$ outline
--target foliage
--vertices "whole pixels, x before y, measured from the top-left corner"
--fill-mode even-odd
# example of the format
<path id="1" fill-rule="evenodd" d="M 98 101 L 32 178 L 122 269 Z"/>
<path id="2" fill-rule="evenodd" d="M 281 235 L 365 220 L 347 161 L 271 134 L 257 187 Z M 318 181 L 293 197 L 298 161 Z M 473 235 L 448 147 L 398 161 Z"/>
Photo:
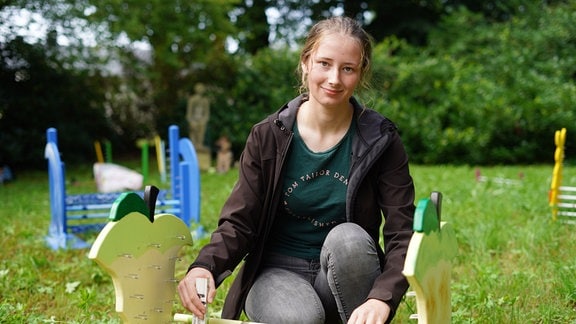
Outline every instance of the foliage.
<path id="1" fill-rule="evenodd" d="M 235 32 L 228 18 L 228 13 L 235 0 L 199 1 L 190 2 L 157 0 L 144 3 L 138 0 L 126 1 L 88 1 L 84 4 L 94 9 L 93 13 L 85 14 L 85 18 L 96 26 L 106 26 L 110 34 L 100 41 L 110 44 L 118 44 L 123 37 L 128 38 L 128 45 L 116 52 L 128 73 L 129 89 L 140 98 L 150 98 L 141 102 L 140 109 L 151 115 L 155 125 L 151 125 L 150 131 L 159 131 L 167 128 L 168 124 L 183 115 L 177 109 L 179 101 L 190 93 L 194 83 L 201 81 L 210 84 L 211 78 L 199 78 L 198 75 L 205 77 L 213 72 L 207 63 L 219 64 L 214 57 L 226 60 L 224 55 L 227 36 Z M 134 46 L 134 42 L 140 42 L 150 48 L 138 51 Z M 86 12 L 83 6 L 78 9 Z"/>
<path id="2" fill-rule="evenodd" d="M 240 51 L 245 53 L 255 54 L 260 50 L 269 47 L 270 43 L 269 35 L 270 31 L 266 10 L 268 9 L 269 1 L 265 0 L 251 0 L 249 1 L 240 1 L 232 12 L 233 19 L 236 20 L 236 25 L 239 31 L 236 38 L 239 44 Z"/>
<path id="3" fill-rule="evenodd" d="M 573 226 L 552 221 L 546 197 L 553 168 L 551 164 L 539 166 L 517 166 L 482 168 L 482 174 L 489 179 L 485 182 L 474 181 L 474 168 L 463 166 L 432 166 L 412 165 L 411 169 L 416 187 L 417 199 L 426 198 L 433 189 L 444 194 L 442 219 L 451 223 L 457 236 L 459 252 L 454 262 L 451 290 L 454 323 L 523 323 L 527 318 L 536 323 L 570 323 L 576 320 L 574 306 L 576 302 L 576 263 L 574 259 L 576 234 Z M 114 290 L 110 277 L 95 263 L 87 258 L 87 250 L 52 251 L 43 245 L 49 222 L 49 206 L 47 176 L 45 172 L 34 171 L 20 174 L 16 181 L 0 186 L 0 204 L 3 209 L 3 221 L 0 225 L 0 242 L 4 250 L 0 262 L 0 318 L 7 323 L 42 323 L 63 321 L 67 323 L 120 323 L 114 309 Z M 215 228 L 220 210 L 238 175 L 235 169 L 226 174 L 202 173 L 202 206 L 201 223 L 209 233 Z M 67 177 L 78 179 L 69 188 L 71 193 L 95 192 L 90 166 L 69 169 Z M 200 247 L 207 243 L 207 239 L 200 239 L 193 247 L 183 249 L 182 262 L 177 262 L 176 275 L 180 279 Z M 407 297 L 400 307 L 394 323 L 414 323 L 407 318 L 414 308 L 414 300 Z M 218 292 L 216 302 L 210 306 L 211 314 L 218 314 L 232 278 L 228 278 Z M 576 168 L 564 167 L 564 181 L 565 185 L 576 185 Z M 507 185 L 497 182 L 498 178 L 513 179 L 517 184 Z M 122 161 L 125 166 L 137 166 L 140 161 Z M 151 174 L 151 183 L 160 183 L 158 174 Z M 95 239 L 95 234 L 87 234 L 82 236 L 90 242 Z M 177 302 L 176 311 L 183 312 L 182 306 Z M 525 177 L 518 183 L 520 171 Z M 546 151 L 552 156 L 553 147 Z"/>
<path id="4" fill-rule="evenodd" d="M 413 160 L 422 163 L 531 163 L 545 161 L 540 148 L 550 146 L 554 129 L 567 126 L 569 135 L 576 133 L 573 103 L 576 97 L 574 1 L 477 1 L 473 0 L 427 1 L 252 1 L 230 0 L 183 2 L 177 1 L 122 1 L 16 0 L 0 6 L 0 13 L 18 14 L 19 7 L 40 13 L 51 25 L 44 40 L 18 39 L 10 19 L 0 20 L 0 30 L 7 32 L 2 45 L 2 75 L 0 91 L 0 152 L 12 165 L 17 156 L 20 166 L 42 165 L 43 135 L 47 126 L 57 124 L 66 143 L 67 161 L 92 160 L 91 142 L 97 138 L 113 141 L 115 152 L 133 152 L 135 141 L 158 134 L 165 138 L 168 125 L 177 124 L 184 134 L 189 128 L 185 119 L 186 99 L 198 81 L 207 86 L 212 102 L 211 117 L 206 145 L 211 145 L 219 135 L 226 134 L 233 140 L 235 154 L 239 154 L 251 126 L 296 95 L 297 41 L 313 20 L 335 13 L 343 12 L 361 19 L 379 42 L 374 54 L 375 84 L 373 91 L 359 94 L 364 102 L 385 114 L 399 125 Z M 281 16 L 266 22 L 261 14 L 275 11 Z M 14 82 L 17 73 L 35 76 L 25 82 Z M 228 40 L 238 41 L 239 51 L 229 53 Z M 269 38 L 265 40 L 264 23 L 272 24 Z M 85 43 L 85 35 L 93 35 L 95 43 Z M 63 46 L 62 37 L 70 41 Z"/>
<path id="5" fill-rule="evenodd" d="M 99 75 L 90 75 L 87 71 L 66 69 L 50 56 L 53 48 L 48 45 L 40 44 L 32 45 L 27 43 L 21 38 L 17 38 L 0 46 L 0 118 L 0 165 L 8 164 L 15 168 L 24 168 L 44 166 L 43 152 L 40 148 L 45 146 L 45 132 L 48 127 L 56 127 L 59 131 L 59 143 L 69 152 L 76 152 L 69 156 L 69 161 L 74 162 L 93 155 L 92 144 L 93 139 L 108 133 L 107 124 L 104 117 L 104 112 L 100 103 L 105 99 L 99 83 L 101 79 Z"/>
<path id="6" fill-rule="evenodd" d="M 92 161 L 92 140 L 107 139 L 114 143 L 115 151 L 134 150 L 134 142 L 141 138 L 150 138 L 157 133 L 165 138 L 167 126 L 182 121 L 185 111 L 182 102 L 191 91 L 194 83 L 200 81 L 225 87 L 231 60 L 225 49 L 226 37 L 234 32 L 227 15 L 233 0 L 182 2 L 150 1 L 143 5 L 140 1 L 94 1 L 41 0 L 36 1 L 14 1 L 1 13 L 7 18 L 18 15 L 20 7 L 33 13 L 33 20 L 42 17 L 53 29 L 46 34 L 46 44 L 37 40 L 24 42 L 38 48 L 38 53 L 49 53 L 52 73 L 76 74 L 75 78 L 82 78 L 66 83 L 43 82 L 46 86 L 32 86 L 33 82 L 19 82 L 20 92 L 10 91 L 14 77 L 10 76 L 12 64 L 27 54 L 23 46 L 17 47 L 23 52 L 3 50 L 3 67 L 7 69 L 7 77 L 2 79 L 2 123 L 8 131 L 2 146 L 10 152 L 2 152 L 12 165 L 18 156 L 18 167 L 43 166 L 41 151 L 44 146 L 43 135 L 48 124 L 54 124 L 53 120 L 57 118 L 63 146 L 69 155 L 67 161 L 81 160 Z M 28 111 L 38 111 L 48 106 L 47 115 L 36 113 L 38 124 L 28 123 L 27 130 L 10 121 L 7 116 L 17 115 L 24 120 L 32 115 Z M 8 45 L 18 32 L 11 19 L 0 20 L 0 29 L 10 31 L 5 37 Z M 11 101 L 22 101 L 24 92 L 30 99 L 26 106 L 4 103 Z M 49 100 L 54 95 L 67 102 L 65 110 L 58 102 Z M 80 42 L 86 37 L 98 42 L 97 46 Z M 26 137 L 36 138 L 34 144 L 14 139 Z M 59 36 L 66 36 L 71 43 L 62 46 Z M 26 154 L 34 155 L 36 163 L 27 163 Z M 98 111 L 98 116 L 90 117 L 94 106 Z M 68 138 L 75 141 L 73 146 L 65 145 Z M 30 72 L 37 75 L 48 72 L 39 70 Z M 37 63 L 28 68 L 40 68 Z M 55 92 L 50 86 L 60 86 Z M 135 46 L 137 40 L 144 48 Z M 74 133 L 75 127 L 83 130 Z M 78 105 L 73 102 L 87 101 Z M 75 113 L 66 113 L 69 108 Z"/>
<path id="7" fill-rule="evenodd" d="M 312 0 L 284 0 L 280 1 L 260 0 L 242 0 L 231 13 L 236 25 L 239 29 L 237 38 L 240 50 L 253 54 L 259 50 L 266 48 L 270 45 L 292 45 L 298 42 L 307 29 L 316 21 L 330 16 L 343 14 L 357 19 L 374 38 L 379 43 L 388 37 L 393 36 L 406 40 L 412 44 L 423 45 L 427 43 L 429 33 L 443 17 L 453 12 L 460 7 L 464 7 L 473 12 L 481 14 L 489 21 L 506 21 L 527 7 L 538 5 L 536 1 L 528 2 L 521 0 L 423 0 L 417 1 L 395 0 L 328 0 L 324 1 Z M 549 5 L 563 1 L 561 0 L 545 1 Z M 269 20 L 266 16 L 266 12 L 273 12 Z"/>
<path id="8" fill-rule="evenodd" d="M 211 118 L 209 127 L 213 140 L 223 134 L 227 135 L 232 141 L 236 155 L 240 153 L 252 125 L 279 109 L 286 102 L 297 95 L 298 81 L 296 74 L 298 56 L 296 52 L 287 49 L 277 50 L 268 49 L 259 51 L 256 55 L 241 55 L 236 58 L 239 68 L 229 88 L 216 89 L 212 92 L 213 104 L 217 108 L 211 110 Z"/>
<path id="9" fill-rule="evenodd" d="M 377 108 L 398 123 L 413 161 L 425 163 L 467 163 L 471 164 L 520 163 L 531 163 L 547 161 L 549 157 L 541 154 L 542 147 L 551 147 L 554 130 L 566 127 L 571 134 L 576 133 L 576 115 L 573 107 L 576 97 L 576 26 L 573 4 L 528 12 L 507 22 L 489 25 L 481 16 L 462 10 L 448 17 L 431 33 L 430 44 L 425 49 L 413 47 L 400 41 L 390 40 L 379 45 L 375 55 L 379 69 L 378 74 L 384 79 L 375 90 L 385 94 L 385 100 L 377 103 Z"/>

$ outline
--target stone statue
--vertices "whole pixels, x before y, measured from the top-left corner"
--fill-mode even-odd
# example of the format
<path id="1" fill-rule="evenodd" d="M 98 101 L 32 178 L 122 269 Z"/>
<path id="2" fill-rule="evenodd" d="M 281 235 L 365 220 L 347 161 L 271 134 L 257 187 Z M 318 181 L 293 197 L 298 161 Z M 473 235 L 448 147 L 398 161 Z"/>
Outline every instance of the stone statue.
<path id="1" fill-rule="evenodd" d="M 232 164 L 233 158 L 233 153 L 231 149 L 232 145 L 227 136 L 223 135 L 216 141 L 216 145 L 218 148 L 216 162 L 216 171 L 219 173 L 225 173 L 229 171 Z"/>
<path id="2" fill-rule="evenodd" d="M 197 83 L 195 86 L 195 94 L 190 96 L 189 97 L 187 103 L 187 112 L 186 116 L 189 126 L 189 135 L 192 142 L 197 150 L 207 150 L 204 146 L 204 138 L 206 131 L 206 129 L 210 114 L 210 102 L 208 98 L 204 96 L 205 90 L 205 86 L 201 83 Z"/>

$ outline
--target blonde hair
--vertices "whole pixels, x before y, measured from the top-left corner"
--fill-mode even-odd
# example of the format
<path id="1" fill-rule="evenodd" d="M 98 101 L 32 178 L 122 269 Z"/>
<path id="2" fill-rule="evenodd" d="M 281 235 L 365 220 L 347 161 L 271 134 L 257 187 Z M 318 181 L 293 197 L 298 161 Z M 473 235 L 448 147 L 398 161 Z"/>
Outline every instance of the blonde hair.
<path id="1" fill-rule="evenodd" d="M 351 18 L 339 16 L 329 18 L 316 23 L 310 30 L 307 36 L 302 50 L 300 56 L 300 60 L 298 66 L 298 73 L 301 79 L 300 90 L 301 93 L 308 91 L 307 84 L 307 73 L 302 68 L 302 63 L 307 62 L 314 51 L 318 48 L 319 44 L 323 37 L 329 34 L 339 33 L 346 36 L 350 36 L 357 41 L 361 49 L 360 87 L 366 89 L 368 88 L 371 69 L 371 60 L 373 39 L 360 25 L 357 21 Z"/>

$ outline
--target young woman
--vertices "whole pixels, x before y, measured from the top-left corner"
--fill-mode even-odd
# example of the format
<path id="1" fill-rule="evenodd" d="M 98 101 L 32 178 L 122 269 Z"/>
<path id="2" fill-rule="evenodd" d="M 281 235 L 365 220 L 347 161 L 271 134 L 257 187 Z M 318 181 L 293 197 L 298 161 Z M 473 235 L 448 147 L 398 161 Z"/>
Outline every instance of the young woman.
<path id="1" fill-rule="evenodd" d="M 253 127 L 240 160 L 239 179 L 222 210 L 218 227 L 212 235 L 210 243 L 203 248 L 178 287 L 182 303 L 190 312 L 203 317 L 205 309 L 196 294 L 195 279 L 203 276 L 209 280 L 208 303 L 214 299 L 216 287 L 244 260 L 242 267 L 228 293 L 222 314 L 222 318 L 238 318 L 243 310 L 252 321 L 274 324 L 281 323 L 378 323 L 390 322 L 408 286 L 401 272 L 412 231 L 414 207 L 414 186 L 409 172 L 408 159 L 395 125 L 383 116 L 360 105 L 353 95 L 357 87 L 364 85 L 370 69 L 372 46 L 371 38 L 352 18 L 334 17 L 317 23 L 310 31 L 301 54 L 299 70 L 302 78 L 302 94 Z M 385 250 L 379 245 L 381 233 Z"/>

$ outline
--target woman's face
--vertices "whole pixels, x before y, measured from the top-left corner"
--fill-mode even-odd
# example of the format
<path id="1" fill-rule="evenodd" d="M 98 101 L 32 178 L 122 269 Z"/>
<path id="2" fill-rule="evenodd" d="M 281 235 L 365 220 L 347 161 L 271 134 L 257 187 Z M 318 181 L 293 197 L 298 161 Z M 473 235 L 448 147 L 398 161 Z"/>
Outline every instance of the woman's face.
<path id="1" fill-rule="evenodd" d="M 317 103 L 327 107 L 348 106 L 348 102 L 360 80 L 361 76 L 361 51 L 359 43 L 352 37 L 336 33 L 332 33 L 322 37 L 316 50 L 312 52 L 307 61 L 301 63 L 303 71 L 307 74 L 307 83 L 311 103 Z"/>

